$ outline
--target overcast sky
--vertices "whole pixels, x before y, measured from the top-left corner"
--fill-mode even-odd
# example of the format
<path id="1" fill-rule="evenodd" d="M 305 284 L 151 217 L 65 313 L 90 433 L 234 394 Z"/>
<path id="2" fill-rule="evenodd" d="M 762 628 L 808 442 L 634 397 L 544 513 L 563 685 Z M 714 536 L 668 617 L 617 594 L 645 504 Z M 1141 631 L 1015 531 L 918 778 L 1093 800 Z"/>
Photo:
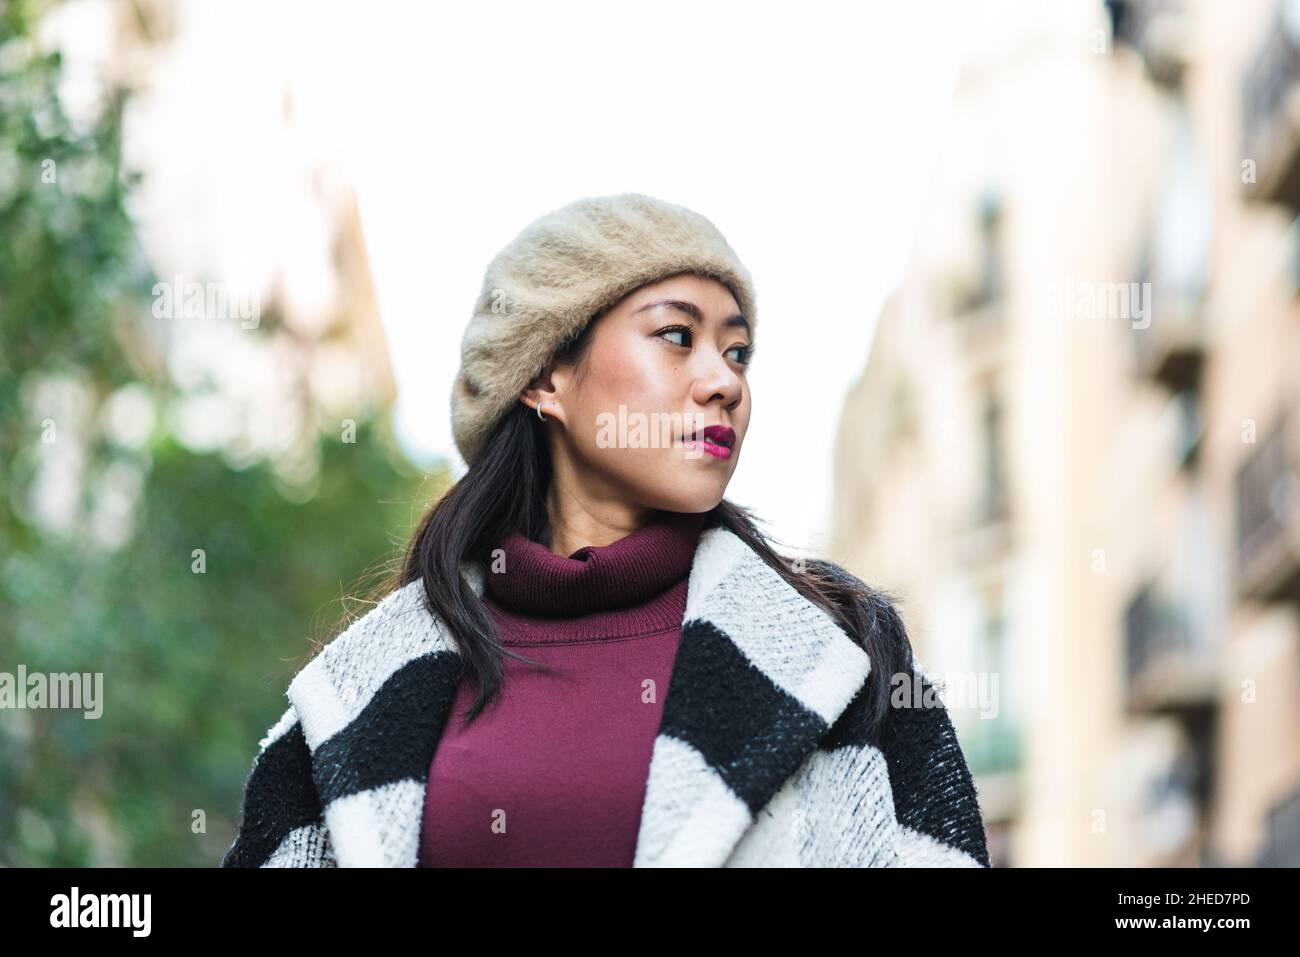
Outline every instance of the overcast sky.
<path id="1" fill-rule="evenodd" d="M 149 55 L 156 82 L 140 97 L 134 147 L 147 157 L 152 175 L 137 205 L 142 235 L 160 274 L 201 269 L 208 277 L 258 286 L 287 269 L 301 309 L 327 308 L 326 234 L 299 170 L 302 157 L 328 155 L 354 181 L 398 389 L 398 435 L 409 453 L 424 464 L 443 454 L 464 470 L 451 439 L 448 400 L 463 332 L 489 259 L 531 220 L 580 196 L 639 191 L 696 209 L 718 225 L 754 277 L 759 306 L 758 351 L 750 376 L 755 411 L 728 498 L 754 510 L 792 551 L 825 553 L 834 437 L 843 397 L 865 363 L 879 307 L 901 273 L 915 230 L 961 58 L 973 38 L 1014 33 L 1014 11 L 1025 3 L 880 2 L 773 4 L 750 2 L 416 4 L 393 0 L 360 4 L 179 0 L 177 36 Z M 108 31 L 94 25 L 103 8 L 77 3 L 81 42 L 101 41 Z M 294 128 L 282 126 L 284 87 L 294 89 Z"/>
<path id="2" fill-rule="evenodd" d="M 957 70 L 960 3 L 698 3 L 466 5 L 375 18 L 386 52 L 346 78 L 364 98 L 364 135 L 350 145 L 358 178 L 365 228 L 399 387 L 400 435 L 416 454 L 446 453 L 463 469 L 451 440 L 447 396 L 458 362 L 459 340 L 491 256 L 533 218 L 583 195 L 641 191 L 698 210 L 717 224 L 754 276 L 759 305 L 758 352 L 750 376 L 755 412 L 728 498 L 757 510 L 775 536 L 795 550 L 820 551 L 829 505 L 833 438 L 843 397 L 865 361 L 878 308 L 899 275 L 913 232 Z"/>

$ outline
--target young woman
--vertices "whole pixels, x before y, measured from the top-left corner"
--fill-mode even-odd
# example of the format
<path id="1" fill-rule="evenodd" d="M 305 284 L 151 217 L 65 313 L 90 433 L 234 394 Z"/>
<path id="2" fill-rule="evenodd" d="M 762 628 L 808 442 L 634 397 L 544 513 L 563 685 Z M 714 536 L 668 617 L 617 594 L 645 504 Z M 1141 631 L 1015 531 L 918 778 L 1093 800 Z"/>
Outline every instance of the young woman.
<path id="1" fill-rule="evenodd" d="M 753 408 L 748 374 L 758 319 L 751 277 L 715 226 L 695 212 L 642 194 L 579 200 L 527 226 L 490 264 L 461 347 L 462 361 L 452 396 L 453 432 L 470 470 L 427 513 L 382 601 L 322 649 L 289 684 L 289 707 L 264 738 L 246 785 L 239 833 L 223 861 L 224 866 L 990 866 L 975 787 L 945 710 L 915 660 L 899 616 L 887 598 L 829 561 L 790 561 L 774 551 L 746 511 L 723 498 L 742 451 Z"/>

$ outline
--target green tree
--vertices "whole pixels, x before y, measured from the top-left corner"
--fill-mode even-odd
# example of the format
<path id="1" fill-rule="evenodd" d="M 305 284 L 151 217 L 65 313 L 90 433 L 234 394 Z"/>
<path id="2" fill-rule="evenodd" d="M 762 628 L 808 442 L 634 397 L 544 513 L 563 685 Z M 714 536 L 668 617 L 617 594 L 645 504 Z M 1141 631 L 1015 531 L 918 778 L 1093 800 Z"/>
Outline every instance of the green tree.
<path id="1" fill-rule="evenodd" d="M 345 441 L 312 414 L 307 439 L 320 471 L 306 492 L 288 487 L 269 461 L 235 469 L 220 452 L 192 452 L 171 432 L 169 411 L 182 396 L 163 366 L 142 361 L 132 344 L 140 335 L 154 279 L 136 239 L 125 201 L 140 176 L 122 168 L 121 135 L 127 92 L 117 91 L 90 129 L 74 128 L 57 96 L 60 58 L 33 45 L 34 7 L 25 1 L 0 4 L 0 673 L 103 673 L 102 718 L 90 719 L 73 709 L 0 709 L 0 865 L 215 865 L 234 836 L 242 789 L 260 738 L 285 708 L 284 687 L 311 651 L 309 639 L 329 637 L 346 609 L 339 602 L 395 556 L 422 503 L 446 485 L 444 469 L 429 477 L 404 458 L 393 440 L 388 409 L 358 409 L 355 441 Z M 154 413 L 144 440 L 126 444 L 107 423 L 110 404 L 127 394 Z M 120 502 L 127 502 L 127 539 L 106 545 L 93 533 Z M 49 521 L 51 499 L 74 519 L 66 528 Z M 273 315 L 247 335 L 272 336 L 279 324 Z M 203 573 L 195 572 L 195 549 L 203 550 Z"/>

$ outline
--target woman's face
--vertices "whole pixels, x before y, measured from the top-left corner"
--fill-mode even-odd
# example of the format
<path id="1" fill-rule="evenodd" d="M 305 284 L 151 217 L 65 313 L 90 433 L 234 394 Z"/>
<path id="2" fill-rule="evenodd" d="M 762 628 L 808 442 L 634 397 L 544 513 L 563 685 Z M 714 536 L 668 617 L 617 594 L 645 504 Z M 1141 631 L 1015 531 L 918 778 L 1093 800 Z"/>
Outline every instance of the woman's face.
<path id="1" fill-rule="evenodd" d="M 543 415 L 556 421 L 547 425 L 558 494 L 612 519 L 625 510 L 657 509 L 694 513 L 708 511 L 720 502 L 737 465 L 750 417 L 751 401 L 746 369 L 750 332 L 730 291 L 719 281 L 689 273 L 663 279 L 634 291 L 597 320 L 583 370 L 557 362 L 540 390 L 529 390 L 530 406 L 543 401 Z"/>

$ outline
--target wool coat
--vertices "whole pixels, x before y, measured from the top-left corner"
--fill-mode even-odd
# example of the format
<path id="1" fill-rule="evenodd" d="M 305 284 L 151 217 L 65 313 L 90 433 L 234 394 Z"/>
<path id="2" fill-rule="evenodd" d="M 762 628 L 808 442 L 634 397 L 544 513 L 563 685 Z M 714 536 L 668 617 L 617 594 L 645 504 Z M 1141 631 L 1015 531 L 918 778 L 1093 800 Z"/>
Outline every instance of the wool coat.
<path id="1" fill-rule="evenodd" d="M 745 867 L 990 866 L 976 788 L 943 703 L 932 693 L 929 707 L 891 708 L 884 727 L 868 731 L 866 683 L 872 664 L 862 644 L 790 585 L 736 534 L 719 526 L 702 532 L 692 563 L 680 641 L 650 761 L 633 867 Z M 416 867 L 428 772 L 459 681 L 460 658 L 447 628 L 427 607 L 420 579 L 394 591 L 325 646 L 288 684 L 288 708 L 261 741 L 245 785 L 238 834 L 221 862 L 226 867 Z M 480 597 L 485 583 L 482 563 L 468 561 L 461 571 Z M 914 655 L 912 666 L 923 687 L 932 686 Z M 823 562 L 832 574 L 853 578 L 836 564 Z"/>

